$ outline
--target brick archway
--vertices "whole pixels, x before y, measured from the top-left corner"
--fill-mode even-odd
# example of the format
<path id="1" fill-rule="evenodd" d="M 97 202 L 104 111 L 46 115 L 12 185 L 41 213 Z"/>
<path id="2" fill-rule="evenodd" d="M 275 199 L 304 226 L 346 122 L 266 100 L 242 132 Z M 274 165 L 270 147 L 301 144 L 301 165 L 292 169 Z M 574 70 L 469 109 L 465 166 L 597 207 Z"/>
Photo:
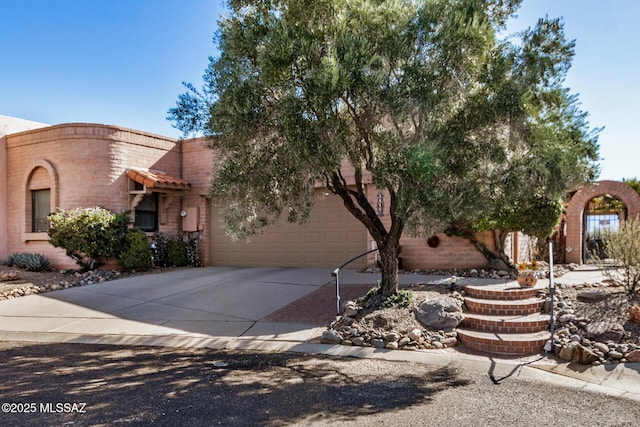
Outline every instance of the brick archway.
<path id="1" fill-rule="evenodd" d="M 566 261 L 570 263 L 582 264 L 583 243 L 583 217 L 585 208 L 588 202 L 595 197 L 607 194 L 617 197 L 627 206 L 628 218 L 634 218 L 640 214 L 640 195 L 632 188 L 623 182 L 615 181 L 601 181 L 594 184 L 584 186 L 574 194 L 567 207 L 566 218 L 567 229 L 566 234 Z"/>

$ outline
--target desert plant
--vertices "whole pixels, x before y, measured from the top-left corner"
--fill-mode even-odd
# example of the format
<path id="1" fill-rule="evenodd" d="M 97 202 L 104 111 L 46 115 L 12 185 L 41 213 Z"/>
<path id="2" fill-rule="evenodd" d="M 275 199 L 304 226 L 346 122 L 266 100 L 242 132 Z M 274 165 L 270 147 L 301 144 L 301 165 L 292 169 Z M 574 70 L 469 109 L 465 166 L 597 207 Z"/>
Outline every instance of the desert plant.
<path id="1" fill-rule="evenodd" d="M 618 230 L 613 232 L 609 231 L 603 233 L 603 239 L 606 256 L 614 261 L 613 265 L 604 270 L 605 275 L 611 279 L 623 284 L 630 294 L 637 292 L 640 288 L 640 219 L 637 218 L 621 222 Z"/>
<path id="2" fill-rule="evenodd" d="M 360 300 L 365 307 L 379 307 L 383 308 L 402 307 L 408 307 L 411 303 L 413 299 L 413 293 L 409 290 L 400 290 L 395 294 L 388 296 L 383 296 L 379 294 L 380 281 L 378 281 L 376 285 L 369 290 Z"/>
<path id="3" fill-rule="evenodd" d="M 381 303 L 381 307 L 387 308 L 396 307 L 408 307 L 413 299 L 413 295 L 411 291 L 401 289 L 395 294 L 389 296 Z"/>
<path id="4" fill-rule="evenodd" d="M 129 271 L 136 270 L 145 271 L 152 267 L 153 254 L 151 248 L 148 243 L 146 234 L 143 230 L 131 229 L 133 230 L 128 230 L 125 236 L 123 248 L 118 258 L 118 263 L 123 271 Z"/>
<path id="5" fill-rule="evenodd" d="M 118 255 L 122 247 L 129 220 L 129 212 L 115 213 L 103 208 L 95 207 L 79 208 L 68 210 L 60 210 L 50 216 L 50 227 L 48 234 L 52 245 L 65 249 L 67 255 L 75 260 L 85 271 L 94 269 L 103 264 L 106 258 Z"/>
<path id="6" fill-rule="evenodd" d="M 14 266 L 25 269 L 28 271 L 46 271 L 50 269 L 50 263 L 47 257 L 44 255 L 36 253 L 12 253 L 5 261 L 6 265 L 10 266 Z"/>

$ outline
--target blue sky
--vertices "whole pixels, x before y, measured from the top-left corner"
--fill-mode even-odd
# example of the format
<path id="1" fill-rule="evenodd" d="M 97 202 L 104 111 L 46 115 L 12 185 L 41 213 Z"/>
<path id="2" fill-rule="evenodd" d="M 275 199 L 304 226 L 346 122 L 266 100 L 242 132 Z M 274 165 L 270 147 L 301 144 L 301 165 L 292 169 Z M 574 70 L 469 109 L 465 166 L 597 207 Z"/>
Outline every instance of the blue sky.
<path id="1" fill-rule="evenodd" d="M 0 0 L 0 114 L 51 124 L 81 122 L 113 124 L 173 137 L 181 136 L 165 118 L 180 93 L 184 92 L 181 82 L 188 81 L 199 87 L 210 55 L 216 55 L 216 50 L 212 40 L 220 14 L 224 12 L 224 0 Z M 638 134 L 640 88 L 636 78 L 640 63 L 640 25 L 636 22 L 640 12 L 640 3 L 635 0 L 525 0 L 518 17 L 509 27 L 513 31 L 534 25 L 539 16 L 564 17 L 566 37 L 576 40 L 576 56 L 565 84 L 579 94 L 583 109 L 589 112 L 589 121 L 592 127 L 606 127 L 600 135 L 602 179 L 616 179 L 640 177 Z"/>

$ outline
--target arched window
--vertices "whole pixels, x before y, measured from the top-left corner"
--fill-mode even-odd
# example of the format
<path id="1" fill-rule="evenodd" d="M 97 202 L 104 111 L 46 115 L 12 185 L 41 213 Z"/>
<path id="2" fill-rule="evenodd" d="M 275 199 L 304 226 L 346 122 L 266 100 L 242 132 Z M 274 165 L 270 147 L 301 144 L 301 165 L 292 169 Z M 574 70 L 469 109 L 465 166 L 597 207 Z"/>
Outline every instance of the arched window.
<path id="1" fill-rule="evenodd" d="M 45 160 L 35 162 L 30 166 L 26 181 L 25 208 L 25 233 L 47 233 L 49 226 L 48 216 L 55 210 L 57 197 L 57 177 L 55 169 L 51 163 Z"/>
<path id="2" fill-rule="evenodd" d="M 51 212 L 51 181 L 46 170 L 41 167 L 37 167 L 31 174 L 28 187 L 29 191 L 28 199 L 30 199 L 30 206 L 28 210 L 31 217 L 27 222 L 28 232 L 47 232 L 49 227 L 47 218 Z"/>

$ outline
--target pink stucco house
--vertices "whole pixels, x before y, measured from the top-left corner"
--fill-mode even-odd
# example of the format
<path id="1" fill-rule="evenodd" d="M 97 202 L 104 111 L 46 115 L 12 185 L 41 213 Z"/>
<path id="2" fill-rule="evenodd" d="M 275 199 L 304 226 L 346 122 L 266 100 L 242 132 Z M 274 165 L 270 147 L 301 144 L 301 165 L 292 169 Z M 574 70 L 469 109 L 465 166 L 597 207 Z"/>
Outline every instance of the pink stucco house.
<path id="1" fill-rule="evenodd" d="M 290 224 L 276 225 L 250 242 L 233 242 L 225 234 L 218 222 L 218 206 L 207 197 L 213 162 L 212 152 L 204 146 L 204 140 L 199 138 L 179 140 L 137 130 L 102 124 L 70 123 L 51 126 L 0 115 L 0 260 L 15 252 L 43 253 L 59 268 L 72 268 L 76 264 L 61 251 L 48 243 L 46 216 L 57 209 L 99 206 L 115 211 L 131 209 L 134 213 L 133 227 L 140 228 L 152 235 L 157 231 L 179 231 L 201 239 L 202 256 L 206 265 L 305 267 L 336 267 L 346 260 L 373 247 L 373 242 L 363 226 L 344 209 L 340 199 L 318 188 L 314 210 L 309 223 L 303 227 Z M 426 238 L 402 238 L 404 268 L 461 268 L 483 266 L 487 260 L 465 239 L 441 235 L 438 247 L 429 247 Z M 523 240 L 516 235 L 510 240 L 512 258 L 518 262 L 531 256 Z M 376 206 L 380 192 L 371 184 L 368 188 L 370 201 Z M 358 267 L 375 263 L 375 254 L 352 264 Z M 637 205 L 629 204 L 634 213 L 640 209 L 640 200 Z M 484 237 L 488 245 L 492 246 L 491 236 L 488 232 Z M 577 245 L 582 240 L 579 236 L 572 244 Z M 634 197 L 626 192 L 623 197 Z"/>

